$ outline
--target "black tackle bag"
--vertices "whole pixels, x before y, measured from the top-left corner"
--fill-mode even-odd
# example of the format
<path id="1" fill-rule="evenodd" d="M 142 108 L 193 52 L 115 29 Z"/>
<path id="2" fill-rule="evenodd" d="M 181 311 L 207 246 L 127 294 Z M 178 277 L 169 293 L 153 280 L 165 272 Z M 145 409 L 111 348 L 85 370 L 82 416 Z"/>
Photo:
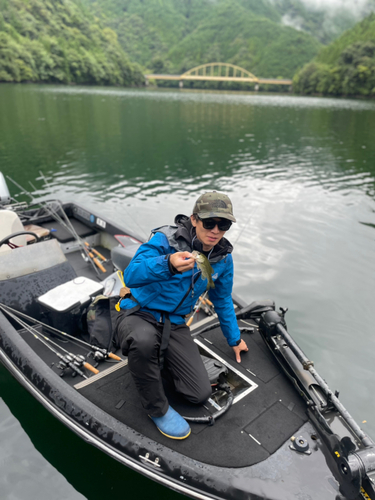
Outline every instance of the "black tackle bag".
<path id="1" fill-rule="evenodd" d="M 109 297 L 102 295 L 98 295 L 93 301 L 87 309 L 86 318 L 87 332 L 89 336 L 89 343 L 108 350 L 111 350 L 115 331 L 117 316 L 118 318 L 119 313 L 116 307 L 121 297 L 117 296 Z"/>

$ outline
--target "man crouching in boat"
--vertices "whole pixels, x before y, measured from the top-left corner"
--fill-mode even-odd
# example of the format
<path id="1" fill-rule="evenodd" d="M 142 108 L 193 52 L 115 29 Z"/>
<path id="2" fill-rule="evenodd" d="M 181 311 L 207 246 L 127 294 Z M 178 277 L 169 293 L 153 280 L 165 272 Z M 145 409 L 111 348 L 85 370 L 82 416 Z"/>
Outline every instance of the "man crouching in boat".
<path id="1" fill-rule="evenodd" d="M 184 439 L 190 435 L 190 427 L 186 420 L 170 407 L 163 388 L 161 370 L 168 370 L 176 391 L 183 395 L 190 403 L 203 404 L 211 395 L 211 385 L 197 347 L 185 322 L 185 318 L 192 310 L 199 296 L 206 291 L 209 279 L 201 279 L 201 273 L 191 252 L 196 251 L 208 258 L 213 270 L 210 294 L 210 299 L 213 303 L 226 339 L 233 348 L 237 362 L 241 362 L 240 353 L 248 350 L 245 342 L 241 340 L 231 296 L 233 283 L 233 260 L 231 254 L 233 247 L 224 236 L 235 220 L 230 199 L 225 195 L 214 191 L 201 195 L 196 202 L 191 217 L 181 215 L 176 217 L 174 226 L 163 226 L 152 231 L 153 237 L 146 243 L 142 244 L 124 272 L 124 280 L 132 295 L 123 299 L 116 329 L 117 343 L 128 358 L 129 368 L 141 398 L 142 404 L 160 431 L 172 439 Z"/>

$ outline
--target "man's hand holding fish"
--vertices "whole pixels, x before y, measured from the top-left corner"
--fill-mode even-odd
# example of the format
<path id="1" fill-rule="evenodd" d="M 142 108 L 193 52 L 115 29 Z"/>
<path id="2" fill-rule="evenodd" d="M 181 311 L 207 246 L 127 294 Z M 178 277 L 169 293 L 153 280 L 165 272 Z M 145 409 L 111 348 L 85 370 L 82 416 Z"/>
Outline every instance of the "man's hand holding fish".
<path id="1" fill-rule="evenodd" d="M 171 265 L 175 268 L 178 273 L 182 273 L 187 271 L 193 268 L 195 263 L 195 260 L 190 252 L 185 251 L 183 252 L 177 252 L 170 255 L 170 261 Z"/>

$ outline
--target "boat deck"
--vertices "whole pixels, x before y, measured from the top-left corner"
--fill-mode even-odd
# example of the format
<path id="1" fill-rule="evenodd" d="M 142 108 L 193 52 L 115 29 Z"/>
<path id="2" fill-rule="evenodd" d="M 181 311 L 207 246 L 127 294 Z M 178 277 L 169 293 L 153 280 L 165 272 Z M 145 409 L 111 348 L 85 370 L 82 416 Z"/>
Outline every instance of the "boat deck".
<path id="1" fill-rule="evenodd" d="M 244 336 L 249 347 L 249 352 L 243 355 L 241 365 L 234 366 L 242 375 L 256 384 L 248 394 L 233 404 L 229 411 L 217 420 L 214 425 L 191 423 L 192 432 L 190 437 L 183 441 L 175 441 L 161 435 L 142 408 L 127 365 L 98 380 L 79 389 L 80 393 L 119 420 L 145 435 L 181 453 L 201 462 L 222 467 L 243 467 L 252 465 L 266 459 L 300 428 L 307 419 L 304 406 L 293 387 L 285 381 L 285 376 L 279 372 L 269 353 L 264 349 L 258 333 Z M 219 328 L 195 338 L 202 343 L 209 343 L 210 350 L 229 364 L 233 366 L 233 351 L 228 346 Z M 184 416 L 201 416 L 212 413 L 216 410 L 208 403 L 202 408 L 187 403 L 166 386 L 166 390 L 171 406 Z M 251 370 L 256 375 L 251 375 L 247 370 Z"/>
<path id="2" fill-rule="evenodd" d="M 209 348 L 209 355 L 217 356 L 228 365 L 232 367 L 243 377 L 246 387 L 242 388 L 229 411 L 217 420 L 214 425 L 191 423 L 192 432 L 190 437 L 183 441 L 172 440 L 160 434 L 141 406 L 137 392 L 129 371 L 126 358 L 121 362 L 105 361 L 96 366 L 101 372 L 82 382 L 79 376 L 73 377 L 68 372 L 64 377 L 67 383 L 76 387 L 80 394 L 121 422 L 152 439 L 193 459 L 212 465 L 224 467 L 244 467 L 263 461 L 273 453 L 288 439 L 294 435 L 307 419 L 303 401 L 275 363 L 256 329 L 251 333 L 242 334 L 249 348 L 248 353 L 243 353 L 241 365 L 234 362 L 232 349 L 226 345 L 226 341 L 218 327 L 195 337 L 199 344 Z M 170 404 L 183 416 L 200 416 L 212 414 L 217 410 L 208 402 L 201 408 L 188 403 L 176 394 L 166 380 L 165 387 Z M 27 332 L 22 331 L 23 338 L 56 373 L 62 373 L 57 367 L 56 355 Z M 71 352 L 84 355 L 88 352 L 70 341 L 66 342 L 57 338 L 53 339 Z M 93 363 L 89 357 L 88 362 Z"/>

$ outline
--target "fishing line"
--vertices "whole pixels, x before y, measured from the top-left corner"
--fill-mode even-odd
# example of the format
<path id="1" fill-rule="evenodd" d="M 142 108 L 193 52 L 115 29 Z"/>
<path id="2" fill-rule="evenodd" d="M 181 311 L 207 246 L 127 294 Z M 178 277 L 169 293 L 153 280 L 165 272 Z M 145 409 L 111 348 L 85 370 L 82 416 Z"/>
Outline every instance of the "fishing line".
<path id="1" fill-rule="evenodd" d="M 248 224 L 250 220 L 256 213 L 258 209 L 258 207 L 255 207 L 251 212 L 245 223 L 240 232 L 238 236 L 235 241 L 234 240 L 233 246 L 237 243 L 240 237 L 242 236 L 243 232 Z"/>
<path id="2" fill-rule="evenodd" d="M 109 352 L 105 349 L 91 344 L 83 340 L 66 333 L 55 328 L 31 317 L 4 304 L 0 303 L 0 307 L 6 311 L 4 312 L 12 311 L 13 313 L 26 319 L 29 321 L 41 326 L 52 332 L 68 338 L 76 343 L 83 344 L 87 350 L 91 351 L 95 351 L 94 358 L 96 360 L 100 360 L 109 357 L 114 360 L 121 361 L 121 358 L 111 352 Z"/>
<path id="3" fill-rule="evenodd" d="M 89 254 L 88 250 L 81 239 L 76 232 L 63 208 L 61 204 L 58 200 L 54 200 L 55 204 L 56 202 L 63 215 L 68 224 L 65 223 L 56 210 L 46 203 L 40 201 L 39 203 L 47 212 L 50 215 L 59 223 L 71 234 L 83 251 L 86 256 L 88 262 L 90 262 L 98 278 L 101 278 L 93 260 Z M 37 203 L 35 199 L 29 191 L 28 191 L 9 176 L 6 177 L 17 186 L 22 191 L 30 197 L 33 203 Z M 68 223 L 70 226 L 69 228 Z"/>
<path id="4" fill-rule="evenodd" d="M 85 245 L 83 241 L 79 236 L 73 226 L 59 200 L 55 200 L 54 203 L 56 203 L 64 218 L 65 222 L 59 214 L 57 210 L 51 205 L 44 204 L 44 206 L 53 218 L 67 230 L 73 237 L 79 245 L 86 256 L 87 260 L 90 262 L 96 273 L 99 278 L 101 278 L 100 274 L 95 266 L 95 259 L 91 257 L 90 253 L 88 249 Z"/>
<path id="5" fill-rule="evenodd" d="M 48 339 L 48 341 L 44 340 L 40 337 L 40 333 L 38 331 L 38 336 L 35 332 L 37 331 L 12 313 L 6 310 L 0 306 L 1 309 L 12 318 L 21 326 L 43 344 L 57 356 L 61 361 L 61 363 L 58 367 L 63 370 L 65 368 L 69 366 L 73 371 L 77 373 L 85 379 L 89 378 L 79 369 L 79 366 L 83 366 L 88 369 L 94 373 L 100 372 L 97 370 L 88 363 L 84 361 L 84 357 L 80 357 L 70 353 L 60 346 L 59 346 L 52 341 L 46 337 L 42 336 L 44 339 Z M 57 351 L 48 343 L 51 342 L 62 350 L 68 354 L 64 356 Z"/>

